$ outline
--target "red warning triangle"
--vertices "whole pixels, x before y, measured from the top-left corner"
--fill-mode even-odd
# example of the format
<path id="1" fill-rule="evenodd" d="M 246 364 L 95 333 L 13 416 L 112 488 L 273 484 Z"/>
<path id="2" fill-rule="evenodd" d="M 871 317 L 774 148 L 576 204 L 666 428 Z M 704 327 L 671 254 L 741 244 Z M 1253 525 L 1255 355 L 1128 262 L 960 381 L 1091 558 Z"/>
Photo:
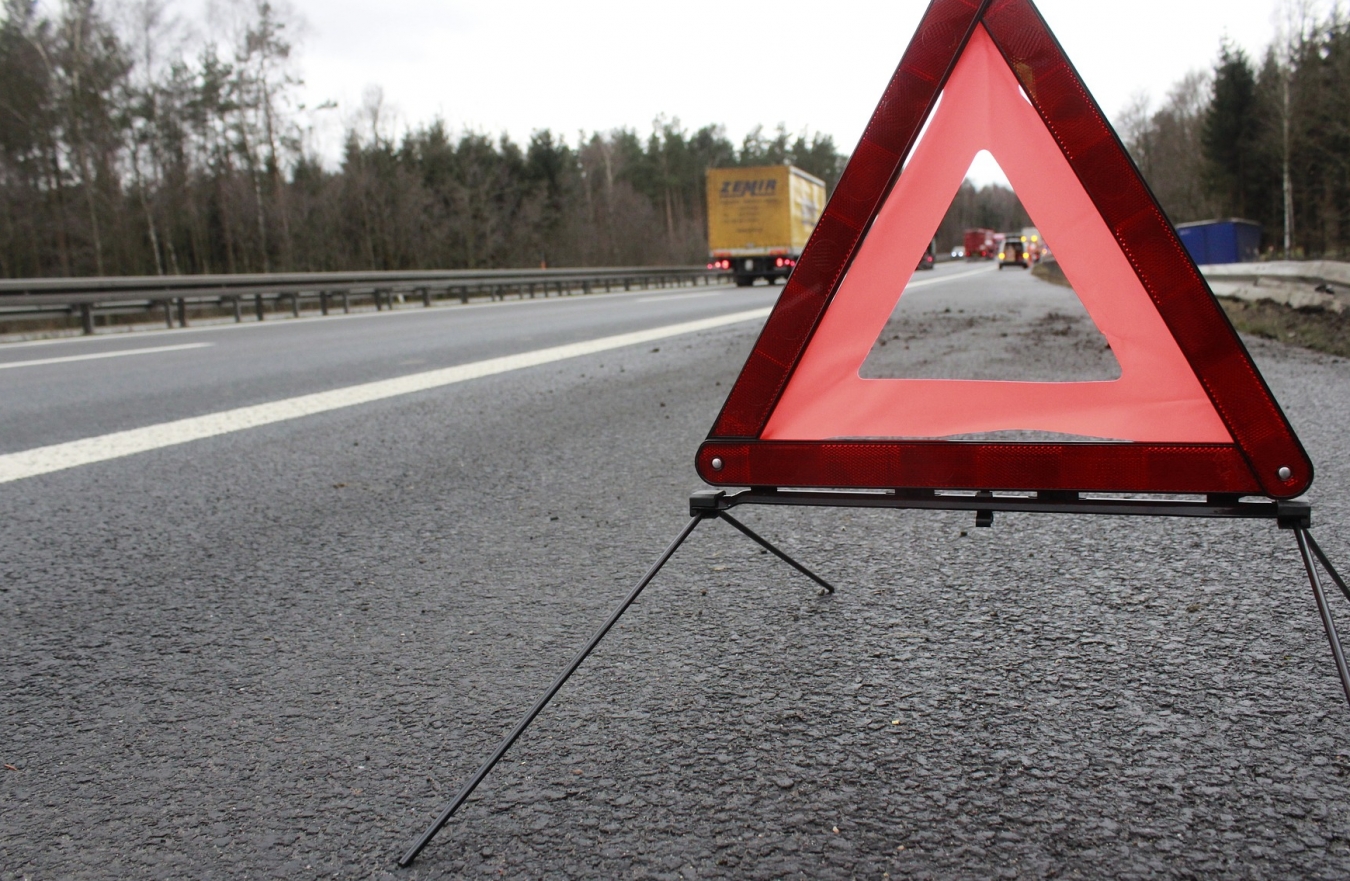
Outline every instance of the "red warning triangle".
<path id="1" fill-rule="evenodd" d="M 1229 322 L 1117 138 L 1030 0 L 933 0 L 824 214 L 697 459 L 698 473 L 713 485 L 1260 494 L 1286 499 L 1307 491 L 1313 466 Z M 1036 383 L 956 380 L 862 379 L 858 374 L 977 152 L 983 149 L 998 160 L 1121 365 L 1120 379 L 1107 382 Z M 941 440 L 946 437 L 1009 430 L 1044 431 L 1085 437 L 1082 443 L 997 443 Z"/>

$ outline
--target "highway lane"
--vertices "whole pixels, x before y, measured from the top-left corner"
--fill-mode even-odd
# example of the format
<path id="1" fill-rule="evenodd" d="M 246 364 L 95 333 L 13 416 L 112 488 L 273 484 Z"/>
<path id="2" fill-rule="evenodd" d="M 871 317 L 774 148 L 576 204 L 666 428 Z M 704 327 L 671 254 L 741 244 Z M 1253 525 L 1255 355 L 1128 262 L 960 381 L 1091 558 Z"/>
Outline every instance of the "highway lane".
<path id="1" fill-rule="evenodd" d="M 722 525 L 703 526 L 468 806 L 407 873 L 392 863 L 684 522 L 694 452 L 755 339 L 753 322 L 490 377 L 0 485 L 0 693 L 0 824 L 0 877 L 606 877 L 1157 876 L 1341 876 L 1350 871 L 1350 740 L 1329 653 L 1290 537 L 1266 525 L 1007 516 L 978 531 L 965 515 L 753 510 L 746 519 L 841 587 L 831 599 Z M 0 349 L 4 361 L 203 340 L 210 348 L 0 371 L 52 396 L 57 413 L 37 431 L 11 422 L 42 419 L 44 408 L 14 405 L 5 386 L 3 428 L 37 444 L 318 391 L 589 337 L 596 328 L 541 330 L 568 304 L 500 308 L 472 332 L 451 330 L 456 311 L 158 335 Z M 1063 293 L 1006 271 L 925 287 L 917 316 L 898 312 L 884 368 L 963 366 L 970 350 L 1003 339 L 1007 356 L 1040 346 L 1045 316 L 1066 310 Z M 1350 362 L 1252 339 L 1253 352 L 1317 462 L 1318 538 L 1350 569 Z M 605 325 L 604 333 L 715 314 L 714 296 L 653 317 L 637 303 Z M 445 321 L 412 356 L 403 322 Z M 774 291 L 727 292 L 729 312 L 764 302 Z M 135 412 L 77 415 L 109 394 Z M 1058 318 L 1053 340 L 1076 339 L 1082 325 Z M 270 385 L 277 362 L 301 374 Z"/>
<path id="2" fill-rule="evenodd" d="M 396 311 L 337 317 L 214 326 L 0 347 L 0 452 L 7 452 L 438 368 L 769 305 L 776 291 L 761 287 L 748 291 L 732 288 L 670 290 L 449 306 L 429 310 L 411 306 Z M 104 360 L 65 361 L 5 370 L 4 364 L 140 350 L 157 337 L 165 348 L 196 343 L 203 348 Z"/>
<path id="3" fill-rule="evenodd" d="M 724 288 L 637 292 L 361 314 L 349 317 L 206 327 L 149 334 L 172 342 L 146 347 L 144 335 L 76 339 L 0 347 L 0 455 L 152 425 L 546 348 L 767 307 L 779 289 L 761 286 L 752 289 Z M 989 271 L 954 264 L 916 279 L 915 290 L 980 288 L 975 279 Z"/>

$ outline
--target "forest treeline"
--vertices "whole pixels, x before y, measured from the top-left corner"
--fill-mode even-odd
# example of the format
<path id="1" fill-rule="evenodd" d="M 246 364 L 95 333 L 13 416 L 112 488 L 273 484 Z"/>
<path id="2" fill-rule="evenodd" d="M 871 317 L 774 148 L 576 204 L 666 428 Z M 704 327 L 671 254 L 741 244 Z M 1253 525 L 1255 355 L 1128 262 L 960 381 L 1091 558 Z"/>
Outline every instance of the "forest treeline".
<path id="1" fill-rule="evenodd" d="M 377 89 L 349 119 L 340 161 L 328 168 L 308 141 L 307 123 L 315 114 L 297 103 L 301 75 L 293 60 L 293 25 L 268 1 L 236 0 L 210 29 L 218 38 L 184 41 L 164 0 L 129 0 L 120 4 L 64 0 L 49 12 L 32 0 L 4 0 L 0 41 L 0 274 L 7 277 L 701 263 L 707 258 L 704 175 L 708 167 L 791 163 L 819 177 L 832 189 L 847 161 L 829 135 L 756 128 L 736 144 L 715 124 L 690 132 L 676 120 L 658 119 L 649 134 L 625 129 L 583 136 L 570 143 L 550 131 L 537 131 L 525 144 L 472 131 L 455 132 L 439 120 L 393 136 Z M 1004 187 L 965 188 L 948 223 L 957 241 L 961 225 L 1021 226 L 1016 199 Z"/>
<path id="2" fill-rule="evenodd" d="M 1339 2 L 1324 10 L 1316 0 L 1279 0 L 1275 39 L 1256 59 L 1225 41 L 1213 71 L 1194 73 L 1177 83 L 1156 111 L 1142 95 L 1120 117 L 1121 136 L 1173 222 L 1238 216 L 1260 222 L 1265 230 L 1264 251 L 1271 256 L 1344 258 L 1350 255 L 1350 26 Z"/>
<path id="3" fill-rule="evenodd" d="M 293 23 L 266 0 L 226 0 L 208 38 L 188 39 L 165 0 L 61 0 L 49 8 L 32 0 L 3 0 L 0 47 L 0 274 L 6 277 L 700 263 L 706 259 L 704 173 L 708 167 L 792 163 L 834 185 L 847 161 L 828 134 L 757 128 L 735 144 L 720 125 L 688 130 L 677 120 L 658 118 L 649 133 L 625 129 L 567 138 L 537 130 L 526 143 L 431 122 L 394 135 L 377 89 L 348 120 L 341 157 L 325 162 L 310 141 L 317 108 L 302 107 Z M 1237 214 L 1263 222 L 1271 247 L 1281 250 L 1286 227 L 1295 255 L 1340 255 L 1350 249 L 1350 36 L 1340 13 L 1311 14 L 1312 0 L 1280 0 L 1301 11 L 1258 63 L 1225 44 L 1213 73 L 1197 73 L 1178 84 L 1158 110 L 1139 100 L 1123 115 L 1122 135 L 1174 222 Z M 966 184 L 939 231 L 940 248 L 959 243 L 963 227 L 1019 228 L 1029 221 L 1009 189 Z"/>
<path id="4" fill-rule="evenodd" d="M 188 49 L 176 40 L 164 0 L 103 4 L 90 0 L 64 0 L 48 15 L 32 0 L 4 0 L 0 39 L 0 273 L 7 277 L 590 265 L 689 264 L 706 260 L 704 172 L 708 166 L 792 163 L 834 184 L 845 161 L 828 135 L 755 130 L 735 145 L 718 125 L 689 132 L 675 120 L 658 119 L 649 136 L 625 129 L 585 136 L 570 144 L 550 131 L 538 131 L 524 144 L 475 132 L 454 132 L 437 120 L 396 137 L 389 135 L 377 89 L 349 123 L 339 164 L 328 169 L 308 144 L 289 24 L 268 1 L 238 0 L 212 31 L 226 35 Z"/>

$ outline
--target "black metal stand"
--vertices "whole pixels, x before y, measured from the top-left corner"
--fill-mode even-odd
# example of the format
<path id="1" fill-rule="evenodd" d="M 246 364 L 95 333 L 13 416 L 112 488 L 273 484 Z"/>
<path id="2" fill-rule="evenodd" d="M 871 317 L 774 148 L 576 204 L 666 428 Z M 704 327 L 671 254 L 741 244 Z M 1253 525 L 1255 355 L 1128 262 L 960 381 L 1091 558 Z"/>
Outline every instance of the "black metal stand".
<path id="1" fill-rule="evenodd" d="M 605 622 L 541 697 L 462 788 L 451 802 L 397 863 L 401 867 L 407 867 L 464 803 L 601 641 L 699 524 L 706 519 L 722 519 L 823 587 L 824 591 L 834 593 L 833 587 L 779 549 L 721 510 L 691 510 L 692 519 Z"/>
<path id="2" fill-rule="evenodd" d="M 1350 600 L 1350 591 L 1306 528 L 1295 528 L 1295 536 L 1314 594 L 1346 697 L 1350 703 L 1350 673 L 1339 636 L 1314 561 L 1314 555 L 1346 596 Z"/>
<path id="3" fill-rule="evenodd" d="M 1350 704 L 1350 668 L 1316 567 L 1319 562 L 1349 601 L 1350 589 L 1310 533 L 1312 514 L 1311 504 L 1304 500 L 1281 501 L 1265 500 L 1244 501 L 1240 496 L 1211 495 L 1201 499 L 1129 498 L 1071 492 L 1014 493 L 939 491 L 934 490 L 832 491 L 755 488 L 731 493 L 713 490 L 696 492 L 691 499 L 691 513 L 716 512 L 733 524 L 726 511 L 744 505 L 847 507 L 972 511 L 976 516 L 976 527 L 992 527 L 995 512 L 1045 513 L 1275 520 L 1281 529 L 1293 531 L 1305 566 L 1346 698 Z"/>
<path id="4" fill-rule="evenodd" d="M 1238 496 L 1212 495 L 1203 499 L 1137 499 L 1068 492 L 1014 493 L 936 491 L 932 490 L 829 491 L 756 488 L 735 492 L 707 490 L 694 493 L 690 500 L 691 520 L 595 634 L 410 849 L 397 861 L 400 868 L 408 866 L 465 802 L 703 520 L 721 519 L 822 587 L 822 595 L 835 593 L 834 587 L 730 515 L 730 509 L 745 505 L 844 507 L 973 511 L 977 527 L 992 527 L 995 512 L 1081 514 L 1275 520 L 1281 529 L 1293 531 L 1308 575 L 1346 697 L 1350 703 L 1350 671 L 1316 566 L 1319 562 L 1349 601 L 1350 589 L 1311 536 L 1311 505 L 1305 501 L 1245 501 Z"/>

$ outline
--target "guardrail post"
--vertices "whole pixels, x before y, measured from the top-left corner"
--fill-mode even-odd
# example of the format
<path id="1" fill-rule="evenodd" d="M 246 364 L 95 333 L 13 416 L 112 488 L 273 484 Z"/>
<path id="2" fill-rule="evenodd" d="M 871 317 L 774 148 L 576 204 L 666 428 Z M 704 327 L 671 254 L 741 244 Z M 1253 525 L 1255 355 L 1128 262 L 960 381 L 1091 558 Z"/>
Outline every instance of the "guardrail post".
<path id="1" fill-rule="evenodd" d="M 377 312 L 382 311 L 381 293 L 379 289 L 375 289 L 373 293 L 374 302 L 377 310 Z"/>
<path id="2" fill-rule="evenodd" d="M 343 314 L 350 314 L 350 293 L 344 290 L 342 293 Z"/>
<path id="3" fill-rule="evenodd" d="M 299 292 L 294 292 L 291 294 L 292 316 L 298 318 L 300 313 L 299 303 L 300 297 Z"/>
<path id="4" fill-rule="evenodd" d="M 234 319 L 236 323 L 242 323 L 241 298 L 237 295 L 232 298 L 232 306 Z"/>
<path id="5" fill-rule="evenodd" d="M 582 284 L 582 291 L 583 295 L 588 295 L 592 292 L 590 282 L 587 280 L 583 280 L 581 284 Z"/>
<path id="6" fill-rule="evenodd" d="M 83 332 L 86 335 L 94 335 L 94 322 L 92 308 L 92 304 L 85 303 L 80 306 L 81 319 Z"/>
<path id="7" fill-rule="evenodd" d="M 173 325 L 171 302 L 168 298 L 164 300 L 160 301 L 162 307 L 167 328 L 172 329 Z"/>
<path id="8" fill-rule="evenodd" d="M 421 288 L 421 293 L 424 307 L 430 308 L 432 304 L 430 288 Z"/>
<path id="9" fill-rule="evenodd" d="M 186 306 L 186 297 L 179 297 L 177 301 L 178 320 L 180 327 L 185 328 L 188 326 Z"/>
<path id="10" fill-rule="evenodd" d="M 329 311 L 329 306 L 328 301 L 329 295 L 327 291 L 320 291 L 319 295 L 321 311 L 321 315 L 327 316 Z"/>
<path id="11" fill-rule="evenodd" d="M 257 319 L 260 323 L 265 320 L 265 312 L 263 299 L 263 295 L 259 293 L 260 294 L 255 294 L 255 310 Z"/>

